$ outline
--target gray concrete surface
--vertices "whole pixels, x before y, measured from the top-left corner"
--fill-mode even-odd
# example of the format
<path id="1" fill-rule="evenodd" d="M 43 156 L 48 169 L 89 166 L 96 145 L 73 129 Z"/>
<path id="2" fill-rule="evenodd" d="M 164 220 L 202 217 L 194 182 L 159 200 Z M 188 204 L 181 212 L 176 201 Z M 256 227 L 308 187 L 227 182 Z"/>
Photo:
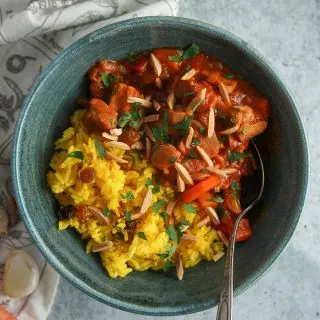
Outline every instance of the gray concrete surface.
<path id="1" fill-rule="evenodd" d="M 234 319 L 251 320 L 278 320 L 282 319 L 299 320 L 320 319 L 320 221 L 319 217 L 320 193 L 318 189 L 320 174 L 319 150 L 320 136 L 319 124 L 320 116 L 320 0 L 239 0 L 208 0 L 204 1 L 190 0 L 182 0 L 179 15 L 205 21 L 227 29 L 247 41 L 267 57 L 285 81 L 297 100 L 308 135 L 311 163 L 311 176 L 308 195 L 303 213 L 296 231 L 288 247 L 262 279 L 235 300 Z M 83 294 L 66 281 L 61 279 L 55 303 L 48 320 L 60 319 L 67 320 L 81 319 L 150 320 L 157 317 L 139 316 L 120 311 L 104 305 Z M 173 317 L 169 319 L 204 320 L 215 319 L 216 309 L 206 311 L 185 317 Z"/>

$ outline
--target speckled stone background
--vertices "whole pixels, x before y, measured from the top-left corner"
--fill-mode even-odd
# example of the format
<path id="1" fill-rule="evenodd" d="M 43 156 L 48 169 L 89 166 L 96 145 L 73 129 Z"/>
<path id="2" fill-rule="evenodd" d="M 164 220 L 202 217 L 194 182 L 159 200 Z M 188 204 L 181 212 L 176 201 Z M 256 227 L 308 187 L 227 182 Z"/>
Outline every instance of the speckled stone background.
<path id="1" fill-rule="evenodd" d="M 262 279 L 240 296 L 235 298 L 234 319 L 251 320 L 305 320 L 320 319 L 320 193 L 319 189 L 320 171 L 320 102 L 320 0 L 314 0 L 202 0 L 181 0 L 179 16 L 197 19 L 225 28 L 250 43 L 264 55 L 278 72 L 293 94 L 298 104 L 306 130 L 309 143 L 311 173 L 308 196 L 302 216 L 295 233 L 287 248 Z M 81 292 L 66 281 L 61 279 L 56 298 L 49 320 L 82 320 L 86 319 L 101 320 L 109 319 L 122 320 L 153 320 L 158 318 L 126 313 L 101 304 Z M 188 316 L 173 317 L 169 319 L 204 320 L 215 319 L 216 309 L 206 311 Z"/>

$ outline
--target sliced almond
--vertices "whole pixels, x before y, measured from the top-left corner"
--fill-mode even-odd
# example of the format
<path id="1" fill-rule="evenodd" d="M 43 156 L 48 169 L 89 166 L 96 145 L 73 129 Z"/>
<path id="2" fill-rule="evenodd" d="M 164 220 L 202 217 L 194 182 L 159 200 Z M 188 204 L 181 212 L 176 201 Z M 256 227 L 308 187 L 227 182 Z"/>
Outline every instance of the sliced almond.
<path id="1" fill-rule="evenodd" d="M 110 141 L 104 144 L 106 145 L 104 146 L 109 147 L 114 147 L 125 150 L 130 150 L 130 146 L 125 143 L 117 141 Z"/>
<path id="2" fill-rule="evenodd" d="M 102 222 L 105 224 L 109 225 L 110 224 L 110 220 L 107 216 L 103 215 L 102 211 L 101 210 L 97 208 L 92 206 L 88 206 L 87 208 L 88 212 L 97 218 Z"/>
<path id="3" fill-rule="evenodd" d="M 227 135 L 237 132 L 239 130 L 239 126 L 237 123 L 235 126 L 225 130 L 219 132 L 220 135 Z"/>
<path id="4" fill-rule="evenodd" d="M 175 103 L 175 96 L 173 92 L 171 92 L 168 96 L 167 100 L 167 104 L 168 104 L 170 110 L 173 110 Z"/>
<path id="5" fill-rule="evenodd" d="M 142 142 L 140 141 L 139 141 L 135 142 L 135 143 L 131 145 L 131 149 L 139 150 L 143 150 L 144 148 L 144 146 Z"/>
<path id="6" fill-rule="evenodd" d="M 199 240 L 199 237 L 191 234 L 186 233 L 185 232 L 181 238 L 181 240 L 190 241 L 195 241 Z"/>
<path id="7" fill-rule="evenodd" d="M 201 90 L 200 94 L 194 97 L 188 106 L 186 110 L 187 110 L 187 114 L 192 115 L 194 111 L 195 111 L 205 98 L 206 93 L 207 89 L 205 88 Z"/>
<path id="8" fill-rule="evenodd" d="M 210 207 L 207 207 L 206 206 L 205 211 L 211 220 L 215 225 L 220 225 L 220 220 L 217 213 L 216 212 L 214 208 Z"/>
<path id="9" fill-rule="evenodd" d="M 156 141 L 155 137 L 154 137 L 152 132 L 148 124 L 145 123 L 143 127 L 144 127 L 144 131 L 146 134 L 151 140 L 151 141 L 156 142 Z"/>
<path id="10" fill-rule="evenodd" d="M 224 178 L 227 178 L 227 174 L 222 170 L 221 169 L 217 169 L 217 168 L 213 166 L 210 166 L 206 168 L 208 171 L 217 175 Z"/>
<path id="11" fill-rule="evenodd" d="M 198 182 L 203 180 L 211 176 L 209 175 L 211 174 L 199 172 L 195 172 L 195 173 L 190 174 L 193 180 L 193 181 Z"/>
<path id="12" fill-rule="evenodd" d="M 194 129 L 191 127 L 190 126 L 188 135 L 186 139 L 185 145 L 187 149 L 190 149 L 194 133 Z"/>
<path id="13" fill-rule="evenodd" d="M 151 140 L 147 137 L 146 138 L 146 158 L 149 159 L 150 159 L 151 155 L 151 150 L 152 144 Z"/>
<path id="14" fill-rule="evenodd" d="M 105 242 L 100 244 L 96 244 L 93 246 L 91 251 L 94 252 L 99 252 L 107 250 L 111 248 L 112 246 L 113 248 L 113 242 L 111 241 L 107 241 Z"/>
<path id="15" fill-rule="evenodd" d="M 225 168 L 220 170 L 223 171 L 225 174 L 230 175 L 238 172 L 240 170 L 236 168 Z"/>
<path id="16" fill-rule="evenodd" d="M 218 253 L 213 256 L 213 260 L 216 262 L 222 258 L 225 254 L 224 252 L 220 252 Z"/>
<path id="17" fill-rule="evenodd" d="M 184 192 L 185 190 L 185 183 L 180 174 L 177 174 L 177 190 L 180 192 Z"/>
<path id="18" fill-rule="evenodd" d="M 103 137 L 109 140 L 116 141 L 118 140 L 118 136 L 116 135 L 112 135 L 106 132 L 104 132 L 102 133 L 102 137 Z"/>
<path id="19" fill-rule="evenodd" d="M 152 105 L 151 101 L 149 101 L 145 99 L 140 98 L 138 97 L 128 96 L 127 98 L 127 102 L 130 103 L 140 103 L 142 106 L 147 107 L 151 107 Z"/>
<path id="20" fill-rule="evenodd" d="M 202 226 L 207 224 L 211 221 L 209 217 L 208 216 L 204 218 L 197 223 L 197 227 L 200 228 Z"/>
<path id="21" fill-rule="evenodd" d="M 171 215 L 174 209 L 177 202 L 176 200 L 172 200 L 174 201 L 170 201 L 167 206 L 166 209 L 166 213 L 169 215 Z"/>
<path id="22" fill-rule="evenodd" d="M 210 167 L 213 166 L 213 163 L 209 156 L 202 147 L 198 146 L 196 148 L 198 152 L 201 157 Z"/>
<path id="23" fill-rule="evenodd" d="M 145 100 L 150 101 L 151 101 L 151 95 L 147 95 L 149 96 L 145 96 Z"/>
<path id="24" fill-rule="evenodd" d="M 158 78 L 161 75 L 162 71 L 162 67 L 160 62 L 156 56 L 152 53 L 150 53 L 150 61 L 153 68 L 155 72 Z"/>
<path id="25" fill-rule="evenodd" d="M 196 70 L 192 68 L 193 69 L 191 69 L 182 76 L 181 79 L 181 80 L 185 81 L 183 80 L 189 80 L 196 74 Z"/>
<path id="26" fill-rule="evenodd" d="M 159 77 L 155 79 L 155 86 L 160 89 L 162 89 L 163 85 L 161 78 L 160 79 Z"/>
<path id="27" fill-rule="evenodd" d="M 153 106 L 157 112 L 158 111 L 161 109 L 161 106 L 159 102 L 155 100 L 153 100 Z"/>
<path id="28" fill-rule="evenodd" d="M 190 175 L 186 169 L 180 163 L 176 162 L 174 163 L 176 170 L 177 170 L 179 174 L 187 185 L 194 185 L 194 183 Z"/>
<path id="29" fill-rule="evenodd" d="M 146 212 L 149 208 L 151 204 L 152 200 L 152 192 L 149 188 L 147 191 L 141 207 L 140 212 L 142 213 L 146 213 Z"/>
<path id="30" fill-rule="evenodd" d="M 114 129 L 110 129 L 110 134 L 113 136 L 120 136 L 122 133 L 122 128 L 116 128 Z"/>
<path id="31" fill-rule="evenodd" d="M 229 242 L 225 235 L 220 231 L 217 231 L 217 233 L 220 239 L 227 247 L 229 246 Z"/>
<path id="32" fill-rule="evenodd" d="M 184 274 L 184 270 L 182 260 L 180 255 L 178 253 L 176 261 L 176 270 L 177 276 L 179 280 L 182 280 Z"/>
<path id="33" fill-rule="evenodd" d="M 147 116 L 143 118 L 143 122 L 145 123 L 150 122 L 158 121 L 160 116 L 159 114 L 153 114 L 148 116 Z"/>
<path id="34" fill-rule="evenodd" d="M 209 138 L 212 137 L 215 131 L 215 117 L 213 108 L 210 108 L 209 114 L 208 125 L 208 129 L 207 134 Z"/>
<path id="35" fill-rule="evenodd" d="M 128 161 L 117 156 L 107 151 L 106 152 L 106 156 L 109 160 L 113 160 L 117 162 L 118 163 L 123 164 L 128 163 Z"/>
<path id="36" fill-rule="evenodd" d="M 220 82 L 219 85 L 219 91 L 222 98 L 224 102 L 228 104 L 229 106 L 231 102 L 230 97 L 228 91 L 223 82 Z"/>

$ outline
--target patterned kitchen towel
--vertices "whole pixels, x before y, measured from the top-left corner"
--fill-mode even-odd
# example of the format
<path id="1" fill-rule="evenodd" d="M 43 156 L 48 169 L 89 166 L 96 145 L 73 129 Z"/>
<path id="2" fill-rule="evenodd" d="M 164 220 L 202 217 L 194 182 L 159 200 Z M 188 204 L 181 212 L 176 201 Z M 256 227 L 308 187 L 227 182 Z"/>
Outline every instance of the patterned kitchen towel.
<path id="1" fill-rule="evenodd" d="M 86 34 L 105 25 L 124 19 L 150 15 L 176 15 L 178 10 L 178 0 L 43 0 L 1 0 L 0 5 L 0 162 L 0 205 L 8 212 L 9 197 L 13 195 L 10 176 L 10 159 L 11 141 L 15 122 L 21 105 L 35 79 L 62 49 Z M 0 304 L 15 315 L 20 320 L 45 320 L 52 305 L 59 280 L 59 276 L 45 260 L 33 243 L 22 222 L 18 222 L 10 227 L 6 235 L 0 235 Z M 4 265 L 9 252 L 14 249 L 23 249 L 32 255 L 38 263 L 41 274 L 40 283 L 36 291 L 28 297 L 17 299 L 12 299 L 1 294 L 1 285 L 3 277 Z"/>

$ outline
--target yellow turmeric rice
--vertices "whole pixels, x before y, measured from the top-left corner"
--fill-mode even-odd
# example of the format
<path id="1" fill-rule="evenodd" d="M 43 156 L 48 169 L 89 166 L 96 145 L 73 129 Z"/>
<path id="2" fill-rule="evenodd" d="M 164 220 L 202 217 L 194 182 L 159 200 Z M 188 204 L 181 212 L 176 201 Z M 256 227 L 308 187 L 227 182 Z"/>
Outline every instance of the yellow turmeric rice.
<path id="1" fill-rule="evenodd" d="M 177 230 L 168 230 L 168 222 L 172 217 L 166 213 L 166 207 L 172 199 L 174 193 L 171 188 L 156 184 L 155 179 L 156 169 L 144 160 L 139 159 L 139 152 L 129 152 L 132 167 L 127 170 L 115 161 L 100 157 L 96 143 L 98 137 L 88 132 L 84 126 L 82 120 L 85 110 L 78 110 L 73 115 L 71 121 L 72 126 L 65 130 L 61 138 L 56 141 L 55 146 L 56 150 L 50 162 L 50 170 L 47 175 L 48 184 L 59 203 L 64 206 L 92 206 L 101 210 L 110 220 L 109 224 L 102 223 L 99 219 L 91 215 L 85 219 L 81 219 L 76 215 L 59 221 L 58 230 L 64 230 L 68 228 L 75 228 L 86 242 L 86 254 L 94 254 L 91 249 L 112 240 L 113 245 L 107 250 L 99 252 L 102 264 L 112 278 L 124 277 L 134 270 L 138 271 L 168 269 L 174 257 L 178 253 L 184 268 L 189 268 L 198 264 L 201 260 L 212 261 L 221 257 L 224 249 L 216 231 L 208 224 L 197 226 L 202 218 L 199 213 L 200 209 L 196 203 L 186 205 L 177 203 L 172 213 L 175 221 L 181 228 Z M 153 190 L 151 204 L 145 215 L 137 221 L 136 229 L 131 230 L 126 227 L 126 215 L 137 213 L 141 207 L 148 188 Z M 91 183 L 83 183 L 79 177 L 80 171 L 91 166 L 95 171 L 95 180 Z M 127 152 L 118 148 L 104 145 L 106 149 L 119 158 L 128 157 Z M 84 156 L 84 160 L 74 157 L 67 156 L 76 151 L 81 151 Z M 172 241 L 176 236 L 181 241 Z"/>

